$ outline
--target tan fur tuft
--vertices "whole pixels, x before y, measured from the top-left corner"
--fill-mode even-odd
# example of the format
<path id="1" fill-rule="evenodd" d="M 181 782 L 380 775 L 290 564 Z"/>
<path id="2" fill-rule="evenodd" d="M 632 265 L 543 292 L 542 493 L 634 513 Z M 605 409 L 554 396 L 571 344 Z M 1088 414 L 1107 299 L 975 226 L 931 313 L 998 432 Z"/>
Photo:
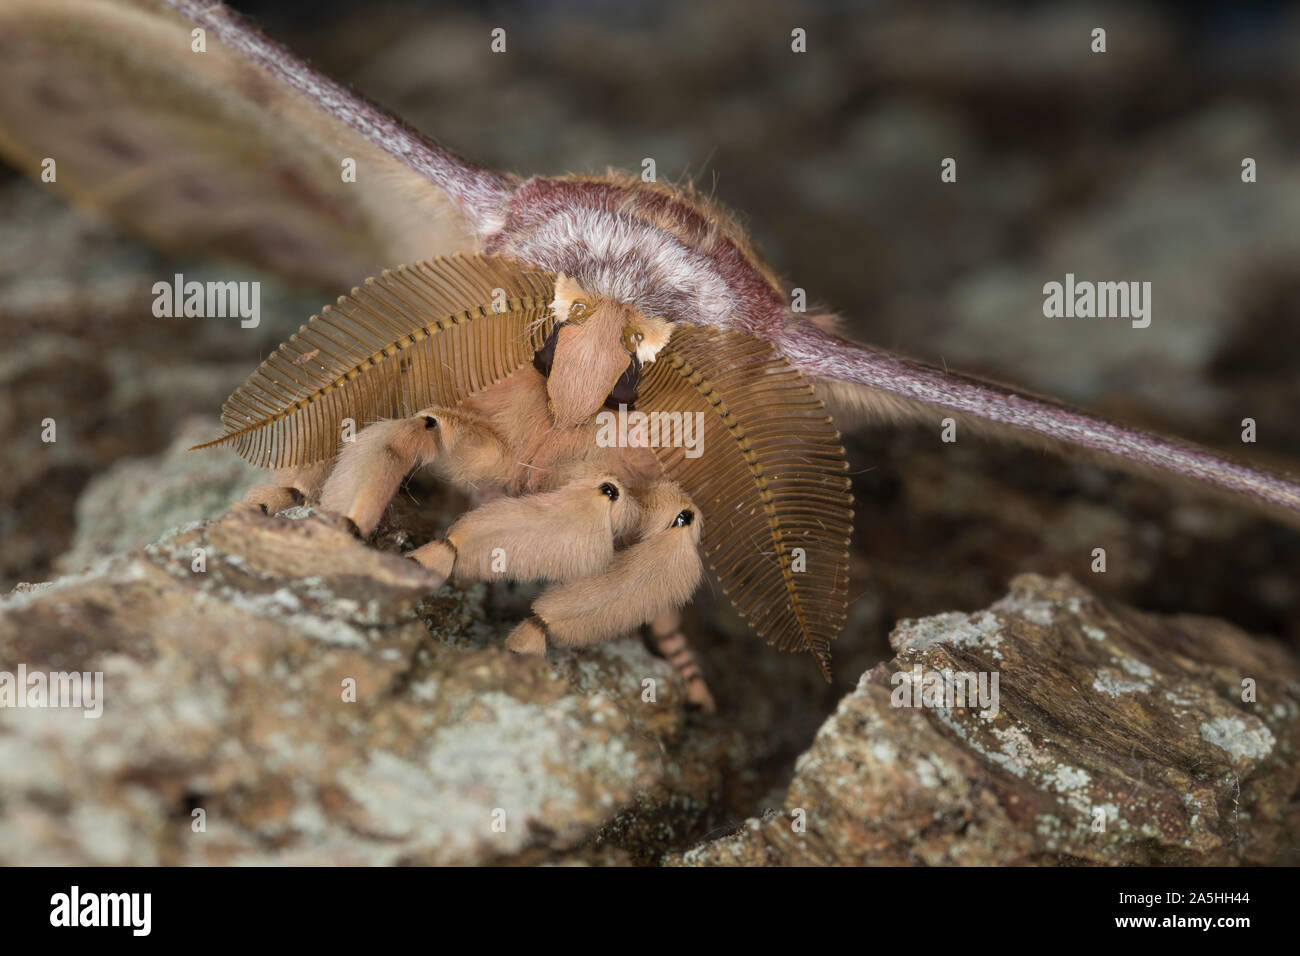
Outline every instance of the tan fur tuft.
<path id="1" fill-rule="evenodd" d="M 635 545 L 617 553 L 607 570 L 595 576 L 549 588 L 533 605 L 534 613 L 545 623 L 550 641 L 554 646 L 585 646 L 623 635 L 669 610 L 681 607 L 693 594 L 703 573 L 698 547 L 703 524 L 695 505 L 678 490 L 673 498 L 667 488 L 656 492 L 652 509 L 646 513 L 644 537 Z M 683 528 L 658 518 L 689 509 L 695 519 Z"/>
<path id="2" fill-rule="evenodd" d="M 573 303 L 580 299 L 589 299 L 589 296 L 574 279 L 560 272 L 556 277 L 554 296 L 551 307 L 555 322 L 563 322 L 567 320 Z"/>
<path id="3" fill-rule="evenodd" d="M 675 324 L 659 317 L 637 312 L 628 323 L 626 331 L 634 337 L 636 356 L 643 364 L 652 363 L 660 351 L 669 343 Z"/>
<path id="4" fill-rule="evenodd" d="M 604 571 L 614 557 L 614 538 L 637 524 L 640 509 L 619 480 L 612 475 L 596 475 L 570 484 L 556 491 L 514 498 L 502 498 L 483 505 L 456 521 L 446 536 L 457 552 L 453 575 L 463 580 L 571 581 Z M 612 500 L 601 489 L 605 485 L 613 486 L 618 499 Z"/>

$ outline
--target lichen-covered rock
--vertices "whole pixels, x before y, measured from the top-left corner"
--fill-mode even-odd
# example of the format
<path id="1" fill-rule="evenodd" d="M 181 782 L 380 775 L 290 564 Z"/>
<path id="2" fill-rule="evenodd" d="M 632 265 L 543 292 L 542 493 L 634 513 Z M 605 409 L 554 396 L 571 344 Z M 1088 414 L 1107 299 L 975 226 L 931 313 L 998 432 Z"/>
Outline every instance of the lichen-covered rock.
<path id="1" fill-rule="evenodd" d="M 1300 843 L 1300 822 L 1293 809 L 1300 778 L 1300 662 L 1285 649 L 1208 618 L 1155 616 L 1101 603 L 1071 580 L 1022 575 L 1006 598 L 974 614 L 950 613 L 898 624 L 890 639 L 897 656 L 865 673 L 800 759 L 781 811 L 750 820 L 735 832 L 672 858 L 681 864 L 763 864 L 1290 863 Z"/>
<path id="2" fill-rule="evenodd" d="M 290 290 L 269 276 L 259 278 L 265 321 L 248 330 L 220 319 L 160 319 L 152 313 L 152 285 L 181 271 L 195 279 L 221 274 L 219 265 L 166 262 L 103 221 L 79 214 L 38 183 L 0 181 L 0 338 L 6 345 L 0 356 L 0 455 L 6 479 L 0 487 L 0 586 L 49 573 L 53 560 L 70 546 L 78 497 L 94 477 L 132 457 L 158 455 L 174 440 L 182 421 L 202 415 L 214 435 L 220 403 L 247 375 L 256 356 L 270 350 L 320 304 L 320 296 Z M 114 512 L 167 506 L 145 501 L 150 492 L 139 471 L 120 489 L 134 497 L 106 504 Z M 156 526 L 132 546 L 143 545 L 171 526 Z M 112 519 L 95 516 L 103 530 Z"/>
<path id="3" fill-rule="evenodd" d="M 108 558 L 85 572 L 19 591 L 0 602 L 0 671 L 102 673 L 101 716 L 86 717 L 82 710 L 0 706 L 0 864 L 433 863 L 628 861 L 652 854 L 637 842 L 672 830 L 686 836 L 725 767 L 716 752 L 687 739 L 684 697 L 670 667 L 634 641 L 615 642 L 581 654 L 553 652 L 549 660 L 516 657 L 503 649 L 501 627 L 483 617 L 484 585 L 429 593 L 429 575 L 412 561 L 362 544 L 303 508 L 278 518 L 240 509 L 213 523 L 188 525 L 141 551 Z"/>
<path id="4" fill-rule="evenodd" d="M 191 523 L 147 547 L 0 600 L 0 672 L 103 674 L 93 718 L 76 709 L 0 706 L 0 864 L 427 863 L 701 863 L 1211 863 L 1284 861 L 1296 850 L 1300 821 L 1288 810 L 1300 780 L 1300 667 L 1291 653 L 1215 620 L 1147 615 L 1099 601 L 1067 579 L 1018 578 L 1010 595 L 984 611 L 901 622 L 892 632 L 893 660 L 868 671 L 797 761 L 783 804 L 717 840 L 680 851 L 759 806 L 773 744 L 768 718 L 747 704 L 711 721 L 689 715 L 670 667 L 632 640 L 530 660 L 502 648 L 505 623 L 526 608 L 532 592 L 477 584 L 430 592 L 427 573 L 395 551 L 362 544 L 304 507 L 274 518 L 242 508 L 213 523 Z M 946 700 L 943 677 L 972 674 L 971 698 Z"/>
<path id="5" fill-rule="evenodd" d="M 240 500 L 247 489 L 265 479 L 265 473 L 224 450 L 195 454 L 188 449 L 211 438 L 217 430 L 208 416 L 187 419 L 166 451 L 159 455 L 116 463 L 92 479 L 76 503 L 76 533 L 69 551 L 54 561 L 60 571 L 77 571 L 105 556 L 144 546 L 171 529 L 221 513 Z"/>

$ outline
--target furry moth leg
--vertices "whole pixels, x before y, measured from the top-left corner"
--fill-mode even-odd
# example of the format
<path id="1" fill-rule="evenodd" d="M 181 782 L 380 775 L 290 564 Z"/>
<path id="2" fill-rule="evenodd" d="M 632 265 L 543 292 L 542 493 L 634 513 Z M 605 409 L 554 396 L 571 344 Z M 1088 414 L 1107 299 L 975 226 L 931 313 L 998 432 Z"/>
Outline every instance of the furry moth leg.
<path id="1" fill-rule="evenodd" d="M 658 650 L 670 663 L 684 682 L 688 702 L 709 714 L 716 713 L 716 705 L 682 628 L 682 615 L 678 609 L 672 609 L 656 616 L 649 624 L 650 633 Z"/>
<path id="2" fill-rule="evenodd" d="M 498 498 L 469 512 L 452 525 L 444 540 L 430 542 L 408 555 L 435 573 L 464 580 L 569 581 L 602 572 L 614 558 L 614 540 L 637 527 L 640 517 L 639 505 L 614 475 L 596 473 L 566 484 L 558 490 L 517 497 Z"/>
<path id="3" fill-rule="evenodd" d="M 505 453 L 504 443 L 485 421 L 464 413 L 440 408 L 428 408 L 409 418 L 379 421 L 361 430 L 354 441 L 345 444 L 321 494 L 321 508 L 351 521 L 361 536 L 368 536 L 375 528 L 403 479 L 415 467 L 436 462 L 446 478 L 468 484 L 499 474 Z"/>
<path id="4" fill-rule="evenodd" d="M 644 501 L 641 538 L 631 546 L 616 553 L 608 569 L 599 575 L 551 586 L 533 604 L 533 616 L 516 627 L 507 640 L 507 648 L 520 653 L 544 653 L 547 646 L 568 647 L 589 646 L 627 633 L 664 613 L 679 608 L 689 600 L 703 575 L 699 547 L 702 521 L 693 503 L 672 483 L 662 483 L 654 487 Z"/>
<path id="5" fill-rule="evenodd" d="M 333 465 L 332 460 L 309 465 L 277 469 L 273 473 L 274 483 L 255 485 L 247 491 L 241 500 L 241 504 L 259 509 L 268 514 L 273 514 L 315 498 L 319 495 Z"/>

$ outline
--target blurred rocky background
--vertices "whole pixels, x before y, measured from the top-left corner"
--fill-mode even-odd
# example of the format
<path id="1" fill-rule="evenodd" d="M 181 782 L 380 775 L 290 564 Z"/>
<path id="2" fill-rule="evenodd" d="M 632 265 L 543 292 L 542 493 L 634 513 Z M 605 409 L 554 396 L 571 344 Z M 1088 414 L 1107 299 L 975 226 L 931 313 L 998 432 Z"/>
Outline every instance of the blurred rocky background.
<path id="1" fill-rule="evenodd" d="M 1300 243 L 1300 15 L 1286 4 L 672 3 L 317 4 L 307 19 L 300 4 L 235 3 L 298 52 L 473 160 L 523 174 L 632 168 L 653 157 L 661 178 L 690 179 L 739 213 L 782 276 L 843 316 L 845 331 L 865 341 L 1060 396 L 1121 419 L 1178 434 L 1287 471 L 1300 461 L 1300 284 L 1295 277 Z M 809 661 L 764 649 L 707 586 L 689 616 L 721 713 L 714 720 L 653 730 L 665 748 L 702 747 L 691 759 L 712 775 L 663 768 L 635 747 L 608 788 L 615 803 L 653 782 L 674 814 L 617 819 L 653 834 L 648 843 L 624 839 L 611 861 L 642 861 L 728 830 L 781 804 L 803 754 L 834 709 L 875 707 L 857 677 L 897 653 L 887 638 L 899 619 L 980 610 L 1002 597 L 1015 574 L 1071 575 L 1094 595 L 1151 613 L 1208 615 L 1259 636 L 1262 657 L 1285 671 L 1300 638 L 1300 535 L 1201 494 L 965 437 L 942 445 L 935 428 L 851 435 L 857 515 L 849 624 L 835 647 L 837 684 L 825 687 Z M 0 169 L 0 457 L 0 584 L 45 581 L 223 511 L 251 480 L 234 456 L 186 457 L 183 447 L 216 432 L 220 403 L 276 344 L 340 290 L 291 287 L 264 276 L 261 328 L 247 331 L 225 321 L 154 319 L 149 287 L 178 271 L 199 279 L 219 264 L 175 261 L 62 204 L 41 187 Z M 1042 286 L 1069 273 L 1090 280 L 1151 281 L 1155 308 L 1149 329 L 1113 319 L 1045 319 Z M 1260 797 L 1275 821 L 1294 790 L 1286 708 L 1267 748 L 1253 725 L 1230 757 L 1282 789 Z M 386 530 L 389 545 L 425 509 L 426 534 L 455 513 L 456 502 L 417 480 Z M 473 613 L 501 640 L 527 595 L 475 591 Z M 1220 861 L 1248 856 L 1224 825 L 1195 854 L 1167 830 L 1170 858 Z M 747 837 L 735 860 L 808 860 L 781 847 L 759 853 Z M 144 557 L 99 570 L 104 595 Z M 529 842 L 462 859 L 528 858 Z M 1046 837 L 1006 855 L 1038 859 L 1053 852 Z M 1214 767 L 1201 783 L 1223 798 L 1227 769 Z M 1283 854 L 1296 852 L 1293 829 L 1267 832 Z M 59 421 L 58 443 L 39 444 L 39 421 Z M 507 29 L 508 53 L 488 52 L 491 28 Z M 560 859 L 600 823 L 587 815 L 587 834 L 555 842 Z M 1258 444 L 1240 443 L 1244 417 L 1258 421 Z M 183 807 L 190 791 L 175 782 L 162 799 Z M 1095 547 L 1107 549 L 1107 573 L 1089 571 Z M 1106 29 L 1107 53 L 1090 52 L 1093 28 Z M 790 51 L 793 28 L 807 30 L 807 53 Z M 956 159 L 957 182 L 940 182 L 940 162 Z M 1242 183 L 1243 158 L 1256 160 L 1258 182 Z M 1067 839 L 1055 845 L 1063 857 L 1090 857 Z M 418 643 L 408 633 L 394 653 L 415 654 Z M 1127 847 L 1110 861 L 1149 859 Z M 917 859 L 952 859 L 933 848 Z"/>

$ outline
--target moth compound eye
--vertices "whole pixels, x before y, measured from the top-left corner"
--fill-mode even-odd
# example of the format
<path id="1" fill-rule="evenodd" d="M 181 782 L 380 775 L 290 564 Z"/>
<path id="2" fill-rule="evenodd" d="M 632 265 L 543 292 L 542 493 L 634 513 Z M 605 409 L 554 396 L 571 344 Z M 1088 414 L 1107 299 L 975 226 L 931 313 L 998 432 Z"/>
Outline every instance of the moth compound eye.
<path id="1" fill-rule="evenodd" d="M 609 482 L 604 482 L 599 487 L 599 491 L 608 497 L 612 502 L 618 500 L 620 493 L 617 487 L 613 484 Z"/>
<path id="2" fill-rule="evenodd" d="M 439 428 L 439 421 L 434 417 L 425 415 L 424 420 L 426 430 L 431 430 Z"/>
<path id="3" fill-rule="evenodd" d="M 635 355 L 644 338 L 644 334 L 640 331 L 629 328 L 625 328 L 622 334 L 622 344 L 624 349 L 630 354 Z"/>
<path id="4" fill-rule="evenodd" d="M 590 316 L 592 311 L 590 305 L 586 302 L 579 300 L 573 302 L 570 307 L 566 321 L 576 324 L 580 324 Z"/>
<path id="5" fill-rule="evenodd" d="M 683 527 L 691 525 L 694 519 L 694 515 L 693 511 L 689 509 L 684 509 L 674 518 L 673 526 L 678 527 Z"/>

